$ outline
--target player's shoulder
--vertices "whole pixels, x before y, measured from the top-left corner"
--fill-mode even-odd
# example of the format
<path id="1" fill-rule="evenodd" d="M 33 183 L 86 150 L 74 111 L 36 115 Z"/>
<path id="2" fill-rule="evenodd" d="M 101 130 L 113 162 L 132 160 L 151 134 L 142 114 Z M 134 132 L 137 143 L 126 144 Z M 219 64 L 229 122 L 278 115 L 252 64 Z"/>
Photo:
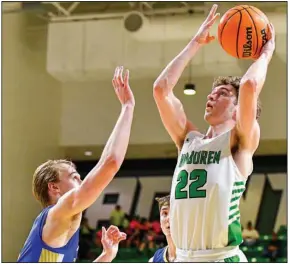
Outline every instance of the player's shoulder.
<path id="1" fill-rule="evenodd" d="M 35 222 L 46 222 L 47 218 L 48 215 L 50 210 L 53 206 L 48 206 L 44 208 L 43 208 L 41 212 L 38 215 L 35 220 Z"/>
<path id="2" fill-rule="evenodd" d="M 161 263 L 168 262 L 166 254 L 167 250 L 167 246 L 164 247 L 157 250 L 156 251 L 152 259 L 152 262 L 159 263 Z"/>
<path id="3" fill-rule="evenodd" d="M 185 144 L 192 142 L 195 138 L 204 138 L 202 137 L 206 136 L 197 130 L 190 130 L 185 136 L 184 140 L 184 144 Z"/>

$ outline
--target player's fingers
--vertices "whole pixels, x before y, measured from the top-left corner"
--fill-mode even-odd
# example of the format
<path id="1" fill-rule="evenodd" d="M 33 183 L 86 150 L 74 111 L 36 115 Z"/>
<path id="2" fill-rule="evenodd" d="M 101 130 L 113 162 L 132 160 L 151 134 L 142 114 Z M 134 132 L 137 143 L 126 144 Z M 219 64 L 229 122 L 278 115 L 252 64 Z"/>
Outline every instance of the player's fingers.
<path id="1" fill-rule="evenodd" d="M 115 89 L 116 87 L 116 83 L 115 79 L 112 79 L 112 84 Z"/>
<path id="2" fill-rule="evenodd" d="M 119 237 L 119 231 L 117 230 L 115 230 L 111 232 L 111 236 L 116 239 Z"/>
<path id="3" fill-rule="evenodd" d="M 119 70 L 118 81 L 120 85 L 123 85 L 123 66 L 121 66 Z"/>
<path id="4" fill-rule="evenodd" d="M 119 65 L 117 68 L 116 74 L 115 81 L 118 86 L 120 85 L 119 81 L 120 71 L 121 69 Z"/>
<path id="5" fill-rule="evenodd" d="M 275 37 L 275 29 L 273 23 L 270 23 L 270 27 L 271 37 Z"/>
<path id="6" fill-rule="evenodd" d="M 215 36 L 208 36 L 207 38 L 207 42 L 211 42 L 211 41 L 215 40 Z"/>
<path id="7" fill-rule="evenodd" d="M 115 69 L 114 78 L 112 79 L 116 80 L 118 75 L 119 68 L 118 65 Z"/>
<path id="8" fill-rule="evenodd" d="M 271 29 L 271 24 L 268 24 L 267 27 L 268 31 L 267 38 L 268 41 L 272 39 L 273 38 L 272 27 Z"/>
<path id="9" fill-rule="evenodd" d="M 118 241 L 118 243 L 121 241 L 125 240 L 127 237 L 128 236 L 124 233 L 120 234 L 117 241 Z"/>
<path id="10" fill-rule="evenodd" d="M 104 240 L 106 235 L 106 231 L 105 227 L 102 227 L 102 236 L 101 240 L 103 241 Z"/>
<path id="11" fill-rule="evenodd" d="M 127 234 L 123 232 L 120 233 L 120 237 L 123 241 L 124 240 L 127 238 Z"/>
<path id="12" fill-rule="evenodd" d="M 129 84 L 129 71 L 128 68 L 125 72 L 124 79 L 124 84 L 127 85 Z"/>
<path id="13" fill-rule="evenodd" d="M 126 237 L 118 237 L 120 238 L 117 240 L 118 244 L 121 240 L 122 241 L 126 240 Z"/>
<path id="14" fill-rule="evenodd" d="M 119 230 L 117 226 L 113 225 L 112 224 L 109 228 L 111 232 L 112 231 Z"/>
<path id="15" fill-rule="evenodd" d="M 218 7 L 218 5 L 216 4 L 214 4 L 211 9 L 207 18 L 209 20 L 213 17 Z"/>
<path id="16" fill-rule="evenodd" d="M 119 230 L 118 227 L 112 225 L 108 228 L 107 232 L 108 230 L 108 233 L 112 233 L 113 232 L 116 230 L 118 231 Z"/>
<path id="17" fill-rule="evenodd" d="M 218 14 L 215 14 L 213 18 L 206 24 L 207 27 L 211 27 L 220 16 L 220 13 L 216 13 Z"/>

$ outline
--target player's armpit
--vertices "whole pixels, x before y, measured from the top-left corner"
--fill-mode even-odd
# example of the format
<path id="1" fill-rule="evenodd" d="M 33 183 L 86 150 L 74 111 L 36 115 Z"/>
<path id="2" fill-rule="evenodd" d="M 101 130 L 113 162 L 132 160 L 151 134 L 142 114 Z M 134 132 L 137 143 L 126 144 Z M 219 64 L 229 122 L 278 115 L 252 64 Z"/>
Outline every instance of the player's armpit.
<path id="1" fill-rule="evenodd" d="M 181 149 L 186 135 L 189 131 L 196 130 L 196 128 L 187 118 L 182 104 L 178 98 L 174 95 L 172 91 L 166 95 L 160 94 L 162 93 L 161 89 L 158 91 L 158 87 L 154 87 L 154 98 L 157 105 L 160 116 L 165 127 L 172 139 L 175 143 L 178 149 Z"/>

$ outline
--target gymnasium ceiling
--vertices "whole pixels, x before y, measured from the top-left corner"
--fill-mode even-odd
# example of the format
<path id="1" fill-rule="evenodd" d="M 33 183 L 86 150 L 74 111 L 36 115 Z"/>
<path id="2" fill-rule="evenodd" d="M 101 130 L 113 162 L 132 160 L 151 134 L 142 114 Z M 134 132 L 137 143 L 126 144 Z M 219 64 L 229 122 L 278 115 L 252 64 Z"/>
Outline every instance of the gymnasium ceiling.
<path id="1" fill-rule="evenodd" d="M 27 26 L 32 27 L 45 26 L 51 20 L 55 18 L 69 20 L 77 18 L 83 18 L 89 15 L 93 14 L 97 20 L 105 17 L 111 14 L 124 14 L 133 10 L 137 10 L 149 15 L 162 15 L 192 12 L 202 14 L 207 14 L 213 3 L 213 2 L 131 2 L 41 2 L 32 1 L 28 2 L 2 2 L 2 13 L 24 13 L 26 18 Z M 172 144 L 156 144 L 152 145 L 130 145 L 127 154 L 127 158 L 143 158 L 176 157 L 176 147 Z M 73 159 L 97 159 L 101 153 L 103 146 L 85 146 L 81 147 L 67 147 L 63 149 L 66 156 Z M 264 140 L 260 145 L 256 154 L 260 155 L 271 154 L 283 154 L 287 153 L 287 144 L 286 140 Z M 287 2 L 251 2 L 251 5 L 261 8 L 265 12 L 287 12 Z M 223 13 L 228 9 L 236 5 L 243 4 L 249 4 L 249 2 L 223 2 L 219 3 L 219 12 Z M 92 151 L 92 156 L 88 157 L 84 156 L 84 152 L 88 150 Z"/>
<path id="2" fill-rule="evenodd" d="M 74 17 L 77 19 L 81 17 L 93 14 L 98 18 L 99 14 L 99 19 L 109 14 L 124 13 L 136 10 L 140 11 L 147 15 L 165 15 L 170 14 L 185 13 L 189 12 L 206 14 L 209 10 L 214 2 L 169 2 L 165 1 L 141 2 L 85 2 L 47 2 L 30 1 L 26 2 L 2 2 L 2 13 L 17 12 L 22 12 L 27 14 L 30 18 L 32 24 L 41 24 L 53 19 L 56 17 L 58 18 L 71 19 Z M 278 2 L 251 2 L 251 5 L 261 8 L 265 12 L 286 12 L 287 8 L 287 2 Z M 223 2 L 219 3 L 219 11 L 222 13 L 233 6 L 241 4 L 249 4 L 249 2 Z"/>

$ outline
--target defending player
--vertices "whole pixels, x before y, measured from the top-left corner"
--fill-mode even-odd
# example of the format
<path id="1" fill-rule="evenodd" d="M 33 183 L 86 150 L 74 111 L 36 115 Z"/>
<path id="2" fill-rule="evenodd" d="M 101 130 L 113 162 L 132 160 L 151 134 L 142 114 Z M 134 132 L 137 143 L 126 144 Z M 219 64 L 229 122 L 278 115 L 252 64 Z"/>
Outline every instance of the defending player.
<path id="1" fill-rule="evenodd" d="M 156 198 L 159 204 L 160 216 L 160 222 L 162 231 L 166 238 L 167 244 L 168 245 L 164 247 L 157 250 L 154 255 L 149 261 L 150 262 L 158 263 L 165 262 L 174 262 L 176 255 L 175 250 L 176 250 L 175 246 L 171 237 L 169 220 L 170 208 L 170 197 L 169 195 L 161 198 Z"/>
<path id="2" fill-rule="evenodd" d="M 104 149 L 101 157 L 98 163 L 89 173 L 82 182 L 80 176 L 75 167 L 71 162 L 64 160 L 58 160 L 48 161 L 41 165 L 37 168 L 33 177 L 33 191 L 36 199 L 40 201 L 44 209 L 38 216 L 35 221 L 29 235 L 19 256 L 18 262 L 72 262 L 76 259 L 79 240 L 79 230 L 82 213 L 84 210 L 94 203 L 104 189 L 111 181 L 119 169 L 124 159 L 128 146 L 135 103 L 134 97 L 129 85 L 129 71 L 125 72 L 124 81 L 122 75 L 123 67 L 117 67 L 112 82 L 117 96 L 122 106 L 120 116 L 110 137 Z"/>
<path id="3" fill-rule="evenodd" d="M 230 261 L 231 262 L 246 261 L 245 255 L 238 249 L 242 239 L 239 206 L 239 200 L 244 190 L 247 178 L 252 172 L 252 158 L 258 146 L 260 138 L 260 129 L 257 119 L 260 113 L 258 98 L 266 78 L 267 69 L 275 48 L 275 35 L 273 26 L 270 27 L 272 37 L 263 48 L 261 55 L 249 68 L 243 77 L 219 77 L 214 81 L 212 89 L 208 94 L 204 117 L 209 125 L 207 133 L 203 134 L 188 120 L 181 103 L 174 95 L 173 89 L 186 66 L 202 46 L 211 42 L 214 38 L 209 34 L 209 30 L 218 17 L 216 13 L 217 5 L 214 5 L 209 14 L 197 33 L 184 49 L 170 62 L 154 83 L 154 97 L 162 120 L 165 127 L 179 150 L 179 155 L 172 182 L 171 193 L 170 225 L 172 237 L 176 248 L 176 262 Z"/>

